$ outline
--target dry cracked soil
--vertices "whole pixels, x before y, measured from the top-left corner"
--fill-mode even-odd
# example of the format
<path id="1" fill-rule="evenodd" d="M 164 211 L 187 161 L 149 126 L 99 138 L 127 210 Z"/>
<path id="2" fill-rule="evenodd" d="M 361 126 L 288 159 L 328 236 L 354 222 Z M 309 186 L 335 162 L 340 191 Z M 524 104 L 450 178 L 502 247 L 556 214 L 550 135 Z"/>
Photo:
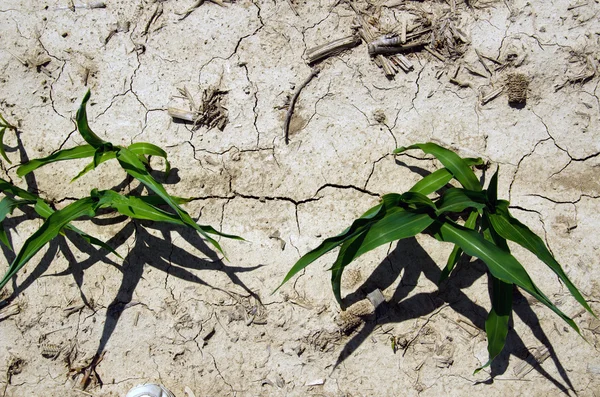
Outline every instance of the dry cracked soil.
<path id="1" fill-rule="evenodd" d="M 165 181 L 169 193 L 193 199 L 184 206 L 201 223 L 244 237 L 246 241 L 220 239 L 228 258 L 217 254 L 199 236 L 181 228 L 106 216 L 94 222 L 78 221 L 73 224 L 107 241 L 123 258 L 61 236 L 37 254 L 5 288 L 0 313 L 0 393 L 4 396 L 124 396 L 133 385 L 146 382 L 164 383 L 176 396 L 462 396 L 474 393 L 496 396 L 600 395 L 600 321 L 582 309 L 555 276 L 527 251 L 513 247 L 538 286 L 582 328 L 582 339 L 557 316 L 523 292 L 515 291 L 514 315 L 505 350 L 492 366 L 474 375 L 473 370 L 488 360 L 484 323 L 490 306 L 485 266 L 477 260 L 461 264 L 450 280 L 437 287 L 438 278 L 452 247 L 423 236 L 380 247 L 351 264 L 342 281 L 344 297 L 363 318 L 342 313 L 331 292 L 328 269 L 334 258 L 330 253 L 272 294 L 292 265 L 324 238 L 338 233 L 386 193 L 404 191 L 440 163 L 415 151 L 394 157 L 393 149 L 419 142 L 435 141 L 465 156 L 481 156 L 491 167 L 477 172 L 485 180 L 500 166 L 499 195 L 511 201 L 512 211 L 543 238 L 597 314 L 600 310 L 599 282 L 600 168 L 600 5 L 598 0 L 338 0 L 238 0 L 229 2 L 181 0 L 1 0 L 0 5 L 0 113 L 19 128 L 18 136 L 8 130 L 3 140 L 12 165 L 2 161 L 2 177 L 22 187 L 34 189 L 58 209 L 98 188 L 136 189 L 115 162 L 108 162 L 71 184 L 86 160 L 53 164 L 36 170 L 31 178 L 18 178 L 17 164 L 84 143 L 72 120 L 87 88 L 93 92 L 88 110 L 91 127 L 103 138 L 122 145 L 145 140 L 165 148 L 173 169 Z M 366 41 L 309 66 L 310 49 L 361 31 L 359 18 L 377 36 L 394 32 L 425 40 L 404 54 L 406 72 L 387 57 L 370 58 Z M 18 210 L 5 223 L 16 249 L 42 224 L 40 219 Z M 379 288 L 386 301 L 373 315 L 364 309 L 366 295 Z M 192 123 L 172 118 L 169 107 L 192 114 Z M 298 91 L 289 128 L 288 143 L 283 129 L 292 99 Z M 3 246 L 2 273 L 16 255 Z M 395 72 L 389 76 L 379 67 L 391 64 Z"/>

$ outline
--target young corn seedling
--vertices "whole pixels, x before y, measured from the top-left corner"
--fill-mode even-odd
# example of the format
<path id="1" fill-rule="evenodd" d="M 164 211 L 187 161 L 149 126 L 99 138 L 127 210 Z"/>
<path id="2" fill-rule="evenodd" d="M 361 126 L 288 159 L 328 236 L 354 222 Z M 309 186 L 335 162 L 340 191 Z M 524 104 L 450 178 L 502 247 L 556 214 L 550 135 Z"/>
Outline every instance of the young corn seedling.
<path id="1" fill-rule="evenodd" d="M 74 179 L 78 178 L 109 159 L 116 159 L 125 172 L 140 182 L 155 194 L 146 196 L 123 195 L 111 190 L 92 190 L 91 195 L 80 199 L 55 212 L 46 202 L 36 195 L 13 185 L 7 181 L 0 179 L 0 191 L 6 195 L 0 202 L 0 242 L 12 249 L 2 223 L 8 214 L 18 207 L 32 205 L 37 213 L 45 220 L 42 226 L 26 240 L 5 275 L 0 281 L 0 289 L 47 243 L 56 237 L 66 229 L 78 234 L 91 244 L 100 246 L 116 254 L 114 250 L 98 239 L 88 235 L 69 223 L 81 217 L 93 218 L 102 209 L 109 209 L 135 219 L 165 222 L 193 228 L 223 254 L 221 246 L 211 235 L 240 239 L 239 237 L 222 233 L 207 225 L 198 225 L 180 205 L 188 200 L 169 195 L 161 183 L 155 180 L 148 171 L 149 163 L 148 156 L 159 156 L 165 159 L 167 174 L 170 168 L 166 152 L 157 146 L 149 143 L 134 143 L 127 147 L 115 145 L 98 137 L 90 128 L 87 121 L 86 106 L 91 95 L 88 90 L 76 115 L 77 129 L 87 144 L 59 151 L 49 156 L 27 162 L 17 169 L 17 174 L 22 177 L 42 166 L 55 162 L 90 157 L 94 159 Z M 168 206 L 170 211 L 163 210 L 157 206 Z"/>
<path id="2" fill-rule="evenodd" d="M 5 133 L 7 129 L 12 130 L 15 132 L 17 131 L 17 128 L 6 121 L 6 120 L 0 113 L 0 154 L 9 164 L 13 164 L 12 163 L 7 156 L 4 149 L 4 145 L 3 142 Z"/>
<path id="3" fill-rule="evenodd" d="M 388 194 L 383 196 L 380 204 L 370 209 L 339 235 L 326 239 L 315 249 L 302 256 L 284 278 L 282 285 L 307 266 L 336 247 L 340 247 L 338 255 L 330 270 L 333 293 L 339 304 L 343 307 L 340 285 L 343 272 L 346 266 L 361 255 L 382 245 L 422 233 L 429 235 L 441 242 L 453 243 L 454 247 L 441 274 L 440 282 L 448 278 L 461 256 L 466 255 L 479 258 L 488 266 L 491 285 L 491 309 L 485 324 L 488 341 L 489 361 L 475 370 L 475 373 L 488 366 L 504 348 L 512 309 L 512 291 L 515 285 L 526 291 L 553 311 L 580 335 L 579 329 L 572 319 L 562 312 L 533 282 L 525 269 L 509 250 L 507 240 L 517 243 L 533 253 L 553 271 L 567 287 L 574 298 L 589 312 L 595 314 L 541 239 L 526 226 L 512 216 L 509 209 L 509 202 L 497 198 L 498 171 L 492 176 L 487 189 L 483 189 L 471 166 L 481 164 L 481 159 L 462 158 L 453 152 L 433 143 L 424 143 L 396 149 L 394 153 L 401 153 L 415 148 L 436 157 L 444 167 L 423 178 L 404 194 Z M 453 221 L 466 211 L 469 215 L 463 225 Z M 456 180 L 462 187 L 453 187 L 443 190 L 451 180 Z M 439 196 L 432 200 L 427 196 L 437 192 Z"/>

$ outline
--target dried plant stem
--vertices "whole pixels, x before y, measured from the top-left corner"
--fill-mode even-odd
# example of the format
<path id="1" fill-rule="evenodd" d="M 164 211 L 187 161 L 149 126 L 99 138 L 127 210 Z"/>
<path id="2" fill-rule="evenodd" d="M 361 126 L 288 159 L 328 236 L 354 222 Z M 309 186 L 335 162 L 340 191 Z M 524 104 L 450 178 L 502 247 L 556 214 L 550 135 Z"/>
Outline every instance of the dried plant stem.
<path id="1" fill-rule="evenodd" d="M 378 53 L 375 57 L 375 61 L 377 65 L 383 68 L 385 76 L 390 78 L 394 76 L 398 70 L 393 62 Z M 375 36 L 370 27 L 365 20 L 363 16 L 357 16 L 357 22 L 360 27 L 358 30 L 359 34 L 365 42 L 370 43 L 375 40 Z"/>
<path id="2" fill-rule="evenodd" d="M 315 63 L 315 62 L 339 53 L 344 50 L 357 46 L 361 41 L 360 37 L 355 35 L 351 35 L 311 48 L 307 50 L 307 58 L 309 64 Z"/>
<path id="3" fill-rule="evenodd" d="M 400 38 L 395 37 L 390 39 L 386 38 L 381 38 L 370 43 L 368 47 L 368 51 L 370 55 L 385 54 L 394 54 L 400 52 L 408 51 L 425 46 L 428 43 L 422 42 L 415 42 L 407 44 L 400 44 L 401 42 Z"/>
<path id="4" fill-rule="evenodd" d="M 487 94 L 481 97 L 481 104 L 484 105 L 494 99 L 498 96 L 503 92 L 503 87 L 499 87 L 499 88 L 494 89 Z"/>
<path id="5" fill-rule="evenodd" d="M 295 6 L 292 1 L 293 0 L 287 0 L 289 6 L 293 12 L 296 16 L 299 16 L 299 14 L 295 7 Z"/>
<path id="6" fill-rule="evenodd" d="M 302 90 L 315 76 L 317 76 L 320 71 L 318 68 L 312 68 L 311 73 L 306 80 L 302 82 L 300 86 L 296 90 L 290 102 L 288 110 L 286 116 L 284 124 L 284 133 L 285 141 L 286 145 L 289 144 L 289 127 L 293 113 L 295 105 Z"/>

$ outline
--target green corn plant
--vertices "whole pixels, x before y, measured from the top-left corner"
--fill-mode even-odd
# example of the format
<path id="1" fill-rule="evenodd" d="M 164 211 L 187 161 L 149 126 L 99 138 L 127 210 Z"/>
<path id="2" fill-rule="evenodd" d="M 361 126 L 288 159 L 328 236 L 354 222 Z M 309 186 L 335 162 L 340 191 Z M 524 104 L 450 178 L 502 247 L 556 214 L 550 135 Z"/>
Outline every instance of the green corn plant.
<path id="1" fill-rule="evenodd" d="M 424 143 L 396 149 L 394 153 L 398 154 L 409 150 L 418 149 L 437 158 L 444 167 L 423 178 L 404 194 L 385 194 L 378 205 L 370 209 L 339 235 L 325 239 L 318 247 L 302 256 L 289 271 L 278 288 L 307 266 L 331 250 L 340 247 L 337 257 L 330 270 L 332 289 L 338 303 L 343 307 L 340 284 L 344 268 L 361 255 L 382 245 L 424 233 L 442 242 L 453 243 L 454 247 L 441 274 L 440 282 L 448 278 L 461 256 L 466 255 L 479 258 L 488 266 L 491 285 L 491 309 L 485 324 L 488 341 L 489 361 L 474 371 L 477 372 L 491 364 L 504 348 L 512 309 L 512 291 L 515 285 L 526 291 L 552 310 L 580 335 L 580 331 L 574 321 L 561 311 L 533 282 L 522 264 L 511 254 L 507 241 L 511 241 L 531 251 L 554 272 L 567 287 L 574 298 L 591 314 L 595 314 L 541 239 L 526 226 L 511 215 L 508 201 L 497 199 L 498 169 L 490 180 L 487 189 L 483 189 L 471 166 L 481 164 L 481 159 L 461 158 L 457 154 L 434 143 Z M 454 221 L 465 211 L 468 215 L 463 225 Z M 446 187 L 453 180 L 463 187 Z M 428 198 L 434 193 L 439 193 L 435 199 Z"/>
<path id="2" fill-rule="evenodd" d="M 100 191 L 96 189 L 92 190 L 90 196 L 82 198 L 57 211 L 53 210 L 49 204 L 35 194 L 19 188 L 0 178 L 0 190 L 5 196 L 0 202 L 0 242 L 11 249 L 10 241 L 2 224 L 8 214 L 12 213 L 15 208 L 32 205 L 36 213 L 45 219 L 43 225 L 26 240 L 4 276 L 0 281 L 0 289 L 47 243 L 67 230 L 77 233 L 87 242 L 104 248 L 117 255 L 115 251 L 102 241 L 83 232 L 71 225 L 72 221 L 84 217 L 92 218 L 102 209 L 109 209 L 134 219 L 164 222 L 192 228 L 224 255 L 220 244 L 211 235 L 235 239 L 242 239 L 240 237 L 219 232 L 210 225 L 198 225 L 180 205 L 190 200 L 169 195 L 162 184 L 149 173 L 149 156 L 164 157 L 167 175 L 170 168 L 166 152 L 159 147 L 149 143 L 134 143 L 127 147 L 115 145 L 98 137 L 90 128 L 87 121 L 86 106 L 91 94 L 88 90 L 76 115 L 77 129 L 87 144 L 59 151 L 43 158 L 32 160 L 18 167 L 17 174 L 22 177 L 45 165 L 55 162 L 89 157 L 93 160 L 73 180 L 77 179 L 107 160 L 116 159 L 125 172 L 137 180 L 155 194 L 145 196 L 123 195 L 111 190 Z M 168 206 L 170 211 L 163 210 L 158 206 Z"/>
<path id="3" fill-rule="evenodd" d="M 17 128 L 6 121 L 6 120 L 0 113 L 0 154 L 9 164 L 13 164 L 12 163 L 7 156 L 4 149 L 4 145 L 3 142 L 5 133 L 7 129 L 12 130 L 15 132 L 17 131 Z"/>

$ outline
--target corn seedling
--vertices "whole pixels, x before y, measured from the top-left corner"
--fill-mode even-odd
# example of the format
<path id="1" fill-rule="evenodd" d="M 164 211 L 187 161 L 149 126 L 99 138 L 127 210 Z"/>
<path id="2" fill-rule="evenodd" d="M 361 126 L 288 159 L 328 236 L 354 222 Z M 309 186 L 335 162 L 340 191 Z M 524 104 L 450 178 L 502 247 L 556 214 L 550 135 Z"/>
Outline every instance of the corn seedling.
<path id="1" fill-rule="evenodd" d="M 115 251 L 102 241 L 83 232 L 69 223 L 81 217 L 93 218 L 102 209 L 109 209 L 135 219 L 164 222 L 193 228 L 214 246 L 219 252 L 223 253 L 220 245 L 211 235 L 240 239 L 239 237 L 222 233 L 210 226 L 197 224 L 181 206 L 187 200 L 169 195 L 161 183 L 155 180 L 148 171 L 149 167 L 149 156 L 158 156 L 165 159 L 167 174 L 170 167 L 166 152 L 159 147 L 149 143 L 134 143 L 127 147 L 115 145 L 98 137 L 90 128 L 87 121 L 86 106 L 91 95 L 88 90 L 76 115 L 77 129 L 87 144 L 59 151 L 49 156 L 27 162 L 18 167 L 17 174 L 22 177 L 42 166 L 55 162 L 90 157 L 94 159 L 74 179 L 78 178 L 110 159 L 115 159 L 126 172 L 155 194 L 145 196 L 123 195 L 111 190 L 92 190 L 90 196 L 82 198 L 57 211 L 37 195 L 17 187 L 5 180 L 0 179 L 0 191 L 6 195 L 0 202 L 0 242 L 12 249 L 10 241 L 2 224 L 8 214 L 18 207 L 32 205 L 37 214 L 45 219 L 43 225 L 26 240 L 0 283 L 0 289 L 47 243 L 67 229 L 78 234 L 89 243 L 102 247 L 117 255 Z M 157 206 L 168 206 L 170 211 L 163 210 Z"/>
<path id="2" fill-rule="evenodd" d="M 462 255 L 477 257 L 488 266 L 491 285 L 491 309 L 485 324 L 488 341 L 489 361 L 474 372 L 490 365 L 492 361 L 503 350 L 508 332 L 509 319 L 512 312 L 512 292 L 515 285 L 526 291 L 553 311 L 580 335 L 580 331 L 575 322 L 559 309 L 533 282 L 522 264 L 511 254 L 507 241 L 512 241 L 532 252 L 554 272 L 567 287 L 574 298 L 589 312 L 595 314 L 541 239 L 526 226 L 512 216 L 509 209 L 509 202 L 497 198 L 498 170 L 492 177 L 487 188 L 483 189 L 471 166 L 482 164 L 481 159 L 462 158 L 453 152 L 432 143 L 424 143 L 396 149 L 394 153 L 398 154 L 415 148 L 436 157 L 444 167 L 428 175 L 418 182 L 406 193 L 384 195 L 380 204 L 370 209 L 339 235 L 326 239 L 315 249 L 302 256 L 284 278 L 282 285 L 311 263 L 336 247 L 341 247 L 331 270 L 331 280 L 333 292 L 339 304 L 343 307 L 340 284 L 344 268 L 361 255 L 382 245 L 393 241 L 412 237 L 420 233 L 428 234 L 441 242 L 453 243 L 454 247 L 441 274 L 440 281 L 447 279 Z M 453 221 L 466 212 L 468 215 L 463 225 Z M 445 189 L 453 179 L 463 186 Z M 427 196 L 438 193 L 437 198 L 432 199 Z"/>
<path id="3" fill-rule="evenodd" d="M 7 129 L 13 130 L 15 133 L 17 130 L 17 128 L 6 121 L 6 120 L 0 113 L 0 155 L 10 164 L 12 164 L 5 152 L 3 142 L 5 133 Z"/>

